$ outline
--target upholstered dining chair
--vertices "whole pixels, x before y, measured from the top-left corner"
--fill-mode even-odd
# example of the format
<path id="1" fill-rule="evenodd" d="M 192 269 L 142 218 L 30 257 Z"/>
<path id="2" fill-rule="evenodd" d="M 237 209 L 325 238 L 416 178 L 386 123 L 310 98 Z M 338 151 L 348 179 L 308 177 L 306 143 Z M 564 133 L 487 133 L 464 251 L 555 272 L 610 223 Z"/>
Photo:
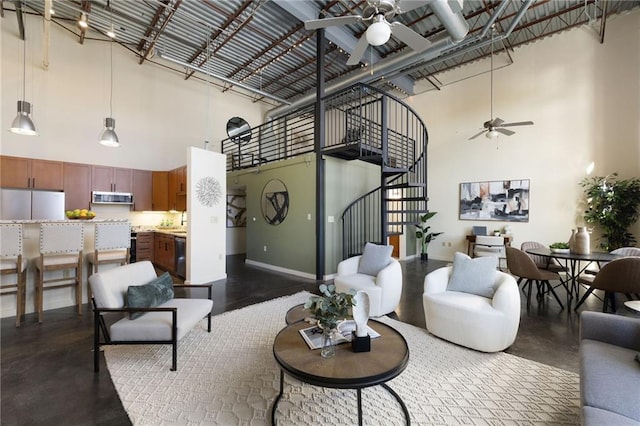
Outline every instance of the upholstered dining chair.
<path id="1" fill-rule="evenodd" d="M 616 312 L 616 306 L 615 293 L 620 293 L 625 294 L 629 298 L 632 293 L 640 293 L 640 257 L 634 257 L 630 256 L 608 262 L 597 273 L 594 278 L 588 277 L 579 277 L 578 283 L 589 285 L 589 289 L 587 291 L 576 305 L 575 309 L 576 311 L 595 290 L 600 290 L 604 292 L 603 307 L 602 311 L 607 312 L 609 303 L 611 306 L 612 312 Z"/>
<path id="2" fill-rule="evenodd" d="M 87 254 L 87 259 L 89 270 L 88 276 L 99 271 L 99 265 L 108 264 L 117 264 L 121 266 L 129 263 L 130 250 L 131 244 L 131 224 L 128 222 L 107 222 L 95 224 L 95 230 L 94 251 Z M 91 300 L 91 289 L 88 285 L 88 299 Z"/>
<path id="3" fill-rule="evenodd" d="M 365 292 L 369 296 L 370 306 L 369 317 L 378 317 L 393 312 L 399 304 L 402 291 L 403 281 L 401 265 L 397 260 L 391 257 L 392 246 L 384 246 L 367 243 L 361 256 L 355 256 L 342 261 L 338 265 L 337 274 L 333 281 L 337 292 L 348 292 L 352 290 Z"/>
<path id="4" fill-rule="evenodd" d="M 562 265 L 558 264 L 556 260 L 552 258 L 548 258 L 543 256 L 526 253 L 531 258 L 539 269 L 544 269 L 555 272 L 562 273 L 566 271 Z M 538 242 L 532 241 L 526 241 L 521 244 L 521 251 L 525 252 L 530 249 L 548 248 L 546 246 Z"/>
<path id="5" fill-rule="evenodd" d="M 500 236 L 494 236 L 478 235 L 476 238 L 473 253 L 475 257 L 479 257 L 490 256 L 498 258 L 498 266 L 500 266 L 500 261 L 505 258 L 505 248 L 504 237 Z"/>
<path id="6" fill-rule="evenodd" d="M 565 309 L 553 287 L 549 281 L 556 280 L 561 281 L 561 276 L 556 272 L 538 268 L 533 260 L 523 251 L 513 247 L 506 247 L 507 267 L 512 274 L 523 279 L 524 283 L 522 289 L 527 293 L 527 308 L 530 307 L 533 283 L 536 282 L 537 292 L 537 297 L 540 302 L 543 298 L 545 293 L 548 292 L 552 294 L 560 305 L 561 309 Z"/>
<path id="7" fill-rule="evenodd" d="M 16 275 L 16 282 L 8 283 L 3 283 L 0 286 L 0 295 L 5 295 L 16 294 L 16 327 L 20 327 L 22 317 L 25 313 L 26 289 L 26 275 L 27 261 L 23 256 L 23 224 L 0 224 L 0 273 L 2 276 L 11 275 Z"/>

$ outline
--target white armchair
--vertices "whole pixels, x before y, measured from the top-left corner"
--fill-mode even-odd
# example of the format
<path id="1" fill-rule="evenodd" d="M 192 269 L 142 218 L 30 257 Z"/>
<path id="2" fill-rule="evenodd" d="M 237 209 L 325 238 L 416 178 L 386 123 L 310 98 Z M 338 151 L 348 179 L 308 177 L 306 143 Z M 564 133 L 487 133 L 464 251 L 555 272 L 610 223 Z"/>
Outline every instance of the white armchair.
<path id="1" fill-rule="evenodd" d="M 393 312 L 399 304 L 402 291 L 402 272 L 400 264 L 396 259 L 390 258 L 390 263 L 385 267 L 375 276 L 359 273 L 358 272 L 359 263 L 362 256 L 357 256 L 346 259 L 338 264 L 337 276 L 334 279 L 334 283 L 338 292 L 347 292 L 351 289 L 358 291 L 364 291 L 369 296 L 370 304 L 369 317 L 378 317 Z"/>
<path id="2" fill-rule="evenodd" d="M 501 351 L 509 347 L 515 340 L 519 326 L 520 316 L 520 297 L 516 280 L 510 275 L 496 270 L 495 287 L 493 298 L 489 298 L 459 291 L 446 291 L 453 267 L 438 268 L 426 276 L 424 282 L 423 305 L 425 313 L 426 326 L 429 332 L 448 341 L 483 352 L 494 352 Z"/>

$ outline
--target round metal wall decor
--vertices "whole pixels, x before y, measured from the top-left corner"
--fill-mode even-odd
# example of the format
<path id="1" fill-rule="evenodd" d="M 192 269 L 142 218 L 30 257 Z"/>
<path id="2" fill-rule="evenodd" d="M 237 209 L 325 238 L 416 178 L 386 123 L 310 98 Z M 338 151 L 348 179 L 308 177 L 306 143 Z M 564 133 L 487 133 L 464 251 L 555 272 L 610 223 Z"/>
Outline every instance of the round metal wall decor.
<path id="1" fill-rule="evenodd" d="M 261 200 L 261 208 L 263 216 L 270 225 L 278 225 L 284 221 L 288 213 L 289 203 L 289 196 L 287 188 L 281 180 L 273 179 L 268 181 L 263 190 Z"/>
<path id="2" fill-rule="evenodd" d="M 220 183 L 215 178 L 211 177 L 202 177 L 196 184 L 196 196 L 201 205 L 207 207 L 211 207 L 218 204 L 222 197 L 222 189 Z"/>
<path id="3" fill-rule="evenodd" d="M 252 135 L 252 131 L 250 126 L 247 121 L 240 117 L 234 117 L 228 120 L 226 129 L 228 135 L 231 140 L 237 144 L 243 144 L 248 143 L 251 139 Z"/>

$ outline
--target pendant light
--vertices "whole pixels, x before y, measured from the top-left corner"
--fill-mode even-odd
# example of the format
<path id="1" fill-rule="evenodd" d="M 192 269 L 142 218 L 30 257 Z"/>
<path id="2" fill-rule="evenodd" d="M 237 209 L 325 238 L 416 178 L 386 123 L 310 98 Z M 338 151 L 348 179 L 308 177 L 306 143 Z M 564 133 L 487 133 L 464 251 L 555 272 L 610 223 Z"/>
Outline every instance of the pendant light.
<path id="1" fill-rule="evenodd" d="M 17 100 L 17 116 L 13 121 L 10 130 L 13 133 L 23 135 L 28 135 L 30 136 L 38 134 L 34 124 L 29 115 L 31 111 L 31 104 L 25 100 L 26 72 L 26 30 L 25 28 L 23 40 L 23 75 L 22 96 L 22 100 Z"/>
<path id="2" fill-rule="evenodd" d="M 110 111 L 109 116 L 105 120 L 105 129 L 101 132 L 99 143 L 102 145 L 109 147 L 118 147 L 120 146 L 117 134 L 115 132 L 115 120 L 112 116 L 113 82 L 113 37 L 110 43 Z M 113 29 L 113 4 L 110 5 L 111 13 L 111 24 Z"/>

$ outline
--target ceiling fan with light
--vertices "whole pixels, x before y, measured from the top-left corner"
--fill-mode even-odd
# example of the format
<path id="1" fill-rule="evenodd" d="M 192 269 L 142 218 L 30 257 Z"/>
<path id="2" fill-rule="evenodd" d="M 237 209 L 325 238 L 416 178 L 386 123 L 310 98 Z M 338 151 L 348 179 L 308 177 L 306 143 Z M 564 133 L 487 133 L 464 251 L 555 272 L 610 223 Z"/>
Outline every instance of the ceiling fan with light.
<path id="1" fill-rule="evenodd" d="M 471 140 L 476 138 L 485 133 L 485 137 L 492 139 L 497 138 L 500 133 L 508 136 L 515 134 L 515 132 L 504 127 L 509 127 L 529 125 L 533 125 L 533 121 L 527 121 L 507 123 L 503 120 L 497 117 L 493 119 L 493 58 L 494 54 L 493 49 L 493 39 L 495 28 L 492 28 L 491 47 L 491 54 L 490 59 L 491 63 L 490 68 L 490 82 L 491 104 L 491 119 L 483 123 L 483 130 L 468 139 Z"/>
<path id="2" fill-rule="evenodd" d="M 305 21 L 305 29 L 312 30 L 334 26 L 354 24 L 360 22 L 371 22 L 365 33 L 359 40 L 350 55 L 347 65 L 357 65 L 360 61 L 369 45 L 378 46 L 385 44 L 392 35 L 417 52 L 425 50 L 431 43 L 425 38 L 400 22 L 388 22 L 395 16 L 424 5 L 425 2 L 413 0 L 367 0 L 367 4 L 361 15 L 350 15 Z"/>

